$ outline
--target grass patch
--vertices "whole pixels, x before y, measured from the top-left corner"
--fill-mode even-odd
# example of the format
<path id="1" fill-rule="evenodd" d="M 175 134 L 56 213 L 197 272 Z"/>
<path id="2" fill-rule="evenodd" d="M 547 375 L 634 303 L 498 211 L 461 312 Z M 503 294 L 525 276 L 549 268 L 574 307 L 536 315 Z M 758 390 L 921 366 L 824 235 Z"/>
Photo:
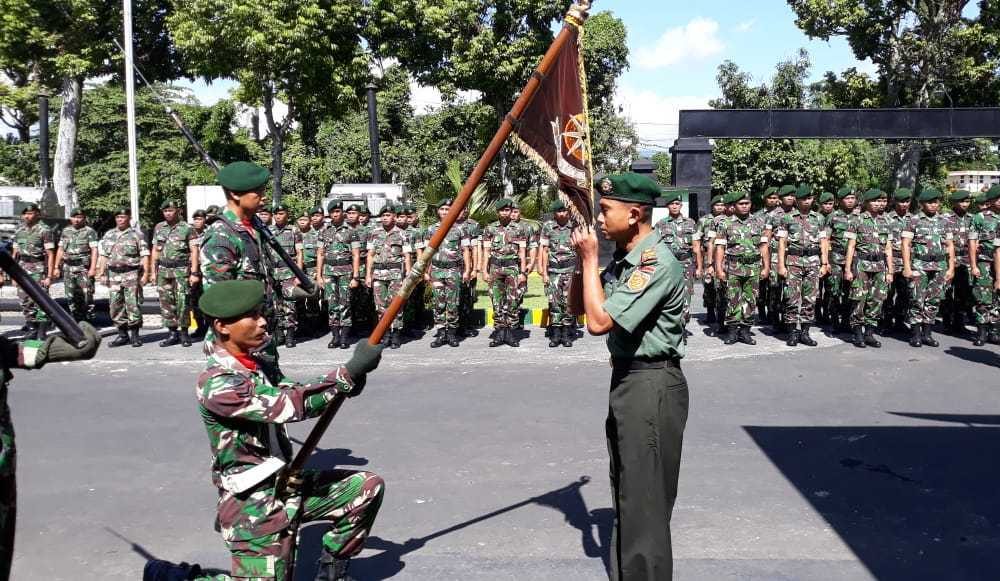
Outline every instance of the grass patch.
<path id="1" fill-rule="evenodd" d="M 531 273 L 528 277 L 528 288 L 523 303 L 522 308 L 531 310 L 536 309 L 543 309 L 548 307 L 547 299 L 545 295 L 544 286 L 540 275 L 536 273 Z M 492 304 L 489 293 L 489 287 L 481 279 L 477 287 L 477 300 L 475 306 L 476 309 L 492 309 Z"/>

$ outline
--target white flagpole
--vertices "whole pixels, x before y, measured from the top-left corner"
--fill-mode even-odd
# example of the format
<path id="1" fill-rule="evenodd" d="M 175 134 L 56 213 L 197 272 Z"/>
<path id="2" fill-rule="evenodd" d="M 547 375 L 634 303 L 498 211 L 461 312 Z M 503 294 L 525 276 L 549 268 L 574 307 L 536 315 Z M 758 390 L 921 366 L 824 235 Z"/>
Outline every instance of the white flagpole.
<path id="1" fill-rule="evenodd" d="M 127 122 L 130 204 L 132 216 L 132 226 L 137 228 L 139 221 L 139 195 L 137 171 L 137 144 L 135 124 L 135 75 L 133 67 L 133 44 L 131 0 L 123 0 L 125 69 Z"/>

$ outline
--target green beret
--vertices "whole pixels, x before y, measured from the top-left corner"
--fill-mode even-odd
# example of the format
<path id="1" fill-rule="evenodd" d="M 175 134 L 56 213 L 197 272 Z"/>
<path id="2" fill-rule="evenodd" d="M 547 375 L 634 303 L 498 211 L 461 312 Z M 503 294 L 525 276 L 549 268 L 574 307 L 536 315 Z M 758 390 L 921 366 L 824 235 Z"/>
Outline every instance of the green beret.
<path id="1" fill-rule="evenodd" d="M 246 314 L 263 304 L 265 296 L 265 286 L 260 280 L 229 280 L 217 282 L 204 291 L 198 303 L 202 312 L 210 317 L 218 319 L 233 319 Z"/>
<path id="2" fill-rule="evenodd" d="M 40 212 L 40 209 L 37 203 L 28 203 L 23 209 L 21 213 L 22 213 L 22 215 L 27 212 L 30 211 Z"/>
<path id="3" fill-rule="evenodd" d="M 496 202 L 495 207 L 497 211 L 508 208 L 514 208 L 514 203 L 512 199 L 506 198 L 501 198 Z"/>
<path id="4" fill-rule="evenodd" d="M 69 214 L 71 217 L 85 214 L 82 208 L 78 207 L 76 207 L 71 209 L 70 214 Z"/>
<path id="5" fill-rule="evenodd" d="M 888 198 L 887 194 L 881 190 L 877 188 L 873 188 L 868 190 L 863 194 L 862 198 L 864 202 L 874 201 L 879 199 Z"/>
<path id="6" fill-rule="evenodd" d="M 273 212 L 271 208 L 272 207 L 262 206 L 257 210 L 257 214 L 263 213 L 272 214 Z"/>
<path id="7" fill-rule="evenodd" d="M 929 202 L 942 199 L 942 193 L 938 190 L 934 188 L 927 188 L 922 190 L 918 197 L 918 202 Z"/>
<path id="8" fill-rule="evenodd" d="M 964 190 L 959 190 L 952 193 L 950 197 L 950 201 L 957 202 L 963 201 L 969 199 L 972 195 L 970 191 Z"/>
<path id="9" fill-rule="evenodd" d="M 749 192 L 734 192 L 730 194 L 730 196 L 733 204 L 738 203 L 744 200 L 748 201 L 752 201 L 752 198 Z"/>
<path id="10" fill-rule="evenodd" d="M 893 198 L 898 201 L 906 201 L 911 199 L 912 195 L 912 190 L 908 188 L 897 188 L 894 193 Z"/>
<path id="11" fill-rule="evenodd" d="M 682 201 L 682 194 L 686 193 L 686 190 L 681 190 L 673 189 L 668 191 L 664 191 L 662 197 L 664 203 L 669 204 L 674 202 L 678 202 Z"/>
<path id="12" fill-rule="evenodd" d="M 764 192 L 763 197 L 765 198 L 769 197 L 773 195 L 778 195 L 779 188 L 774 186 L 769 186 L 771 187 L 766 188 Z"/>
<path id="13" fill-rule="evenodd" d="M 561 198 L 557 198 L 552 202 L 549 207 L 549 211 L 553 213 L 566 210 L 567 208 L 564 202 Z"/>
<path id="14" fill-rule="evenodd" d="M 387 202 L 382 208 L 379 213 L 380 216 L 388 213 L 391 214 L 395 214 L 398 212 L 392 202 Z"/>
<path id="15" fill-rule="evenodd" d="M 979 197 L 979 202 L 990 202 L 1000 198 L 1000 185 L 994 185 L 988 190 Z"/>
<path id="16" fill-rule="evenodd" d="M 341 200 L 331 200 L 327 206 L 326 209 L 327 212 L 330 212 L 336 209 L 343 210 L 343 204 Z M 319 209 L 321 208 L 316 208 Z M 323 212 L 318 212 L 321 213 Z"/>
<path id="17" fill-rule="evenodd" d="M 634 173 L 626 173 L 606 177 L 612 187 L 611 191 L 602 194 L 602 197 L 627 202 L 652 205 L 656 199 L 662 195 L 662 191 L 659 185 L 650 177 Z"/>
<path id="18" fill-rule="evenodd" d="M 853 194 L 856 192 L 852 186 L 844 186 L 838 190 L 836 196 L 838 200 L 842 200 L 848 196 Z"/>
<path id="19" fill-rule="evenodd" d="M 360 212 L 362 207 L 358 204 L 350 204 L 346 209 L 347 212 L 351 211 Z"/>
<path id="20" fill-rule="evenodd" d="M 804 199 L 813 196 L 813 190 L 811 185 L 807 184 L 802 184 L 798 186 L 795 195 L 796 199 Z"/>
<path id="21" fill-rule="evenodd" d="M 113 213 L 114 216 L 122 215 L 126 215 L 131 216 L 131 208 L 123 206 L 115 209 Z"/>
<path id="22" fill-rule="evenodd" d="M 721 203 L 725 203 L 724 198 L 725 200 L 725 196 L 721 194 L 720 194 L 713 196 L 711 200 L 710 205 L 713 205 Z"/>
<path id="23" fill-rule="evenodd" d="M 233 192 L 245 192 L 257 189 L 267 183 L 271 176 L 268 170 L 254 163 L 242 161 L 227 165 L 220 170 L 217 176 L 218 183 L 225 188 Z"/>
<path id="24" fill-rule="evenodd" d="M 416 205 L 410 202 L 407 202 L 405 208 L 406 206 L 406 211 L 404 212 L 408 214 L 412 214 L 416 213 Z"/>
<path id="25" fill-rule="evenodd" d="M 271 209 L 272 213 L 277 213 L 282 211 L 287 212 L 289 211 L 289 207 L 283 204 L 274 204 Z"/>
<path id="26" fill-rule="evenodd" d="M 445 197 L 437 203 L 436 208 L 440 208 L 444 206 L 451 206 L 454 202 L 452 198 L 448 197 Z"/>
<path id="27" fill-rule="evenodd" d="M 198 209 L 193 212 L 192 217 L 195 218 L 204 218 L 208 215 L 206 211 L 202 209 Z"/>
<path id="28" fill-rule="evenodd" d="M 215 215 L 221 212 L 221 208 L 219 206 L 215 205 L 210 205 L 205 210 L 207 215 Z"/>
<path id="29" fill-rule="evenodd" d="M 166 200 L 161 204 L 160 208 L 161 210 L 170 209 L 178 209 L 178 206 L 174 201 L 170 200 Z"/>
<path id="30" fill-rule="evenodd" d="M 834 194 L 830 192 L 823 192 L 818 199 L 820 204 L 831 202 L 835 200 Z"/>
<path id="31" fill-rule="evenodd" d="M 790 195 L 795 195 L 797 190 L 796 186 L 789 184 L 787 184 L 780 187 L 779 192 L 779 196 L 784 197 Z"/>
<path id="32" fill-rule="evenodd" d="M 370 215 L 370 211 L 366 204 L 360 204 L 358 207 L 358 211 L 363 214 L 367 214 Z"/>

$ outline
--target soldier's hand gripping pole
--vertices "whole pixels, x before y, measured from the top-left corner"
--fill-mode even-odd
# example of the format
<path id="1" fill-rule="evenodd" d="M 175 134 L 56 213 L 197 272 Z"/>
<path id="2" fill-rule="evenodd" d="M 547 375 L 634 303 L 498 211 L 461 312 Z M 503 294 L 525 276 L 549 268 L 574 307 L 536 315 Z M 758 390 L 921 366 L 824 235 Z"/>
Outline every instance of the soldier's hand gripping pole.
<path id="1" fill-rule="evenodd" d="M 506 141 L 514 130 L 564 46 L 575 35 L 572 26 L 568 21 L 548 49 L 535 72 L 531 77 L 466 181 L 448 213 L 405 279 L 399 291 L 381 318 L 368 340 L 372 346 L 379 344 L 412 291 L 422 278 L 432 258 L 463 210 L 468 204 L 474 191 L 479 185 Z M 290 465 L 286 469 L 278 481 L 278 493 L 282 491 L 283 483 L 289 475 L 297 478 L 345 399 L 345 395 L 337 395 L 320 417 Z M 590 1 L 581 1 L 569 10 L 565 20 L 581 24 L 586 20 Z"/>
<path id="2" fill-rule="evenodd" d="M 55 325 L 63 334 L 66 339 L 81 348 L 87 341 L 84 332 L 73 318 L 50 296 L 46 290 L 15 262 L 8 244 L 0 247 L 0 267 L 52 320 Z"/>

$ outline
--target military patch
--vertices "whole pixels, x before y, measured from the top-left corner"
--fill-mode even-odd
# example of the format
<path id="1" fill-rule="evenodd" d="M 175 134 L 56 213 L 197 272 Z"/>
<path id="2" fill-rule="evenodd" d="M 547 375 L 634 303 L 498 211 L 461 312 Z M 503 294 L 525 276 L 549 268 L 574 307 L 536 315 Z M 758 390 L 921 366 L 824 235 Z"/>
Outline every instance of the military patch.
<path id="1" fill-rule="evenodd" d="M 647 286 L 651 279 L 651 275 L 641 270 L 636 270 L 629 278 L 626 283 L 627 288 L 632 291 L 639 291 Z"/>
<path id="2" fill-rule="evenodd" d="M 641 253 L 640 264 L 655 264 L 657 261 L 657 256 L 655 248 L 648 248 Z"/>

